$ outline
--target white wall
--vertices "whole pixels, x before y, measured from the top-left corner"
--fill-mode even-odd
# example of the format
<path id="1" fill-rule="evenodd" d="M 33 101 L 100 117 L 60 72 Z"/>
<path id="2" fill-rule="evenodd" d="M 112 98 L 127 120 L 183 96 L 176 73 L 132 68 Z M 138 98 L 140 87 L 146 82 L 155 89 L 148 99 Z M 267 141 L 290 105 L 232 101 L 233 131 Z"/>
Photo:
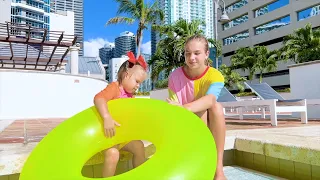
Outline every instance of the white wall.
<path id="1" fill-rule="evenodd" d="M 64 31 L 65 34 L 70 35 L 74 35 L 74 12 L 68 11 L 57 11 L 57 13 L 50 13 L 50 31 Z"/>
<path id="2" fill-rule="evenodd" d="M 44 72 L 34 71 L 0 70 L 0 119 L 17 119 L 52 118 L 68 118 L 93 105 L 93 96 L 107 86 L 107 82 L 105 81 L 88 77 L 75 76 L 64 74 Z"/>
<path id="3" fill-rule="evenodd" d="M 120 58 L 113 58 L 109 60 L 109 81 L 112 82 L 117 80 L 117 74 L 120 67 L 124 62 L 128 60 L 128 57 L 127 56 L 123 56 Z"/>
<path id="4" fill-rule="evenodd" d="M 315 62 L 306 63 L 295 65 L 289 67 L 290 77 L 290 82 L 291 92 L 292 98 L 315 99 L 320 99 L 320 83 L 319 79 L 320 75 L 320 61 L 313 61 Z M 320 106 L 316 105 L 318 106 L 308 106 L 308 118 L 320 118 Z"/>
<path id="5" fill-rule="evenodd" d="M 0 23 L 12 22 L 11 21 L 11 0 L 0 0 Z"/>

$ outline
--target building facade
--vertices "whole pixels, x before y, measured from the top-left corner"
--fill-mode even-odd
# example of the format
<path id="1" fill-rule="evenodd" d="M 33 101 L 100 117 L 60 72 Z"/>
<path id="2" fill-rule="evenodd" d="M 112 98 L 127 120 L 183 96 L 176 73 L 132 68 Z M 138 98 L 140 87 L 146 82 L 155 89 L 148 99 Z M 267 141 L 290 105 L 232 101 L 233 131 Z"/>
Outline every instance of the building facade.
<path id="1" fill-rule="evenodd" d="M 80 43 L 80 47 L 79 56 L 83 56 L 83 32 L 83 0 L 51 0 L 50 4 L 51 8 L 51 12 L 62 11 L 70 11 L 74 12 L 74 32 L 77 37 L 77 43 Z"/>
<path id="2" fill-rule="evenodd" d="M 319 14 L 320 0 L 266 0 L 262 1 L 246 0 L 225 0 L 226 4 L 226 10 L 231 21 L 224 24 L 218 24 L 218 37 L 223 43 L 223 51 L 222 64 L 231 65 L 231 58 L 235 53 L 236 50 L 241 47 L 251 47 L 259 45 L 266 46 L 269 50 L 273 50 L 281 48 L 283 44 L 283 39 L 285 36 L 293 33 L 295 29 L 304 27 L 307 23 L 311 23 L 313 28 L 320 27 L 320 18 Z M 263 74 L 263 81 L 266 82 L 275 88 L 282 88 L 290 86 L 288 65 L 293 64 L 293 62 L 286 62 L 279 61 L 277 70 L 273 72 Z M 242 76 L 248 76 L 248 72 L 237 70 Z M 259 74 L 256 74 L 253 82 L 258 82 Z"/>
<path id="3" fill-rule="evenodd" d="M 12 0 L 11 5 L 11 22 L 14 23 L 25 24 L 38 28 L 44 28 L 50 30 L 50 0 L 35 1 L 33 0 Z"/>
<path id="4" fill-rule="evenodd" d="M 108 43 L 106 44 L 105 45 L 105 46 L 99 49 L 99 56 L 103 64 L 109 64 L 109 60 L 113 58 L 114 58 L 114 54 L 115 46 L 112 44 Z"/>
<path id="5" fill-rule="evenodd" d="M 151 74 L 151 69 L 149 65 L 148 67 L 148 72 L 146 80 L 141 84 L 139 88 L 139 92 L 147 92 L 151 91 L 152 87 Z M 151 56 L 150 54 L 146 54 L 142 53 L 141 55 L 143 56 L 146 62 L 149 62 L 147 61 L 151 60 Z"/>
<path id="6" fill-rule="evenodd" d="M 117 81 L 117 77 L 118 71 L 120 67 L 124 62 L 128 60 L 128 57 L 125 55 L 122 56 L 117 58 L 113 58 L 109 60 L 109 64 L 108 68 L 109 72 L 109 82 L 112 82 Z"/>
<path id="7" fill-rule="evenodd" d="M 115 48 L 114 57 L 119 58 L 124 55 L 126 55 L 128 51 L 132 51 L 136 56 L 136 39 L 135 35 L 131 32 L 127 31 L 120 33 L 120 36 L 115 39 Z"/>

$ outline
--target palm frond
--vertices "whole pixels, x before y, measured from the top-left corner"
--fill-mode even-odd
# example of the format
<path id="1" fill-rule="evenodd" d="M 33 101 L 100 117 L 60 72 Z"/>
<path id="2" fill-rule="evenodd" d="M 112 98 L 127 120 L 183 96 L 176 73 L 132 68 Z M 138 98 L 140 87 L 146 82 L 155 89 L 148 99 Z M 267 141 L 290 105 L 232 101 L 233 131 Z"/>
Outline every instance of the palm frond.
<path id="1" fill-rule="evenodd" d="M 107 27 L 107 25 L 116 24 L 125 23 L 129 24 L 133 24 L 135 21 L 135 19 L 127 17 L 113 17 L 115 18 L 110 18 L 106 24 Z"/>
<path id="2" fill-rule="evenodd" d="M 115 0 L 118 4 L 119 2 L 119 7 L 117 11 L 117 15 L 119 15 L 123 13 L 131 15 L 133 17 L 138 17 L 139 12 L 134 3 L 130 0 Z"/>

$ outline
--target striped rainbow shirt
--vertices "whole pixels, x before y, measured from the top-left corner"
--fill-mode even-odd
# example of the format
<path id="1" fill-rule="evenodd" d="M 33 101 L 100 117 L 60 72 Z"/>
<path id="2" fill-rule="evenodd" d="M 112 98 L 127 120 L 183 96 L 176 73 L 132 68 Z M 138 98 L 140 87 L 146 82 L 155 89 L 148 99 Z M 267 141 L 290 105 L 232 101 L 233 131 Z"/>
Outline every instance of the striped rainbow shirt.
<path id="1" fill-rule="evenodd" d="M 222 74 L 216 69 L 211 67 L 207 67 L 207 68 L 202 75 L 196 78 L 191 78 L 187 76 L 182 67 L 179 68 L 172 72 L 169 77 L 168 87 L 169 95 L 169 99 L 178 102 L 183 105 L 194 101 L 208 94 L 214 94 L 217 100 L 221 91 L 224 86 L 224 78 Z"/>

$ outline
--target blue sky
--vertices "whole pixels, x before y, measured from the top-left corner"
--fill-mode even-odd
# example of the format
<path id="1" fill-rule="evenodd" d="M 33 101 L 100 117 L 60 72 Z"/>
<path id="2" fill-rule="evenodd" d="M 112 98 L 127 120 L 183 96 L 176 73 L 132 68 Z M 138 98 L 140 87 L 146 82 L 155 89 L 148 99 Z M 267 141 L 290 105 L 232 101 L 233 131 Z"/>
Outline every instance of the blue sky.
<path id="1" fill-rule="evenodd" d="M 110 18 L 115 17 L 118 8 L 118 4 L 113 0 L 84 0 L 84 35 L 85 47 L 84 51 L 86 56 L 96 56 L 99 48 L 103 46 L 107 42 L 114 42 L 114 40 L 121 32 L 126 31 L 131 31 L 136 35 L 137 23 L 130 25 L 125 24 L 121 24 L 105 26 L 105 24 Z M 149 29 L 144 31 L 142 51 L 149 53 L 151 48 L 150 39 L 151 33 Z"/>

